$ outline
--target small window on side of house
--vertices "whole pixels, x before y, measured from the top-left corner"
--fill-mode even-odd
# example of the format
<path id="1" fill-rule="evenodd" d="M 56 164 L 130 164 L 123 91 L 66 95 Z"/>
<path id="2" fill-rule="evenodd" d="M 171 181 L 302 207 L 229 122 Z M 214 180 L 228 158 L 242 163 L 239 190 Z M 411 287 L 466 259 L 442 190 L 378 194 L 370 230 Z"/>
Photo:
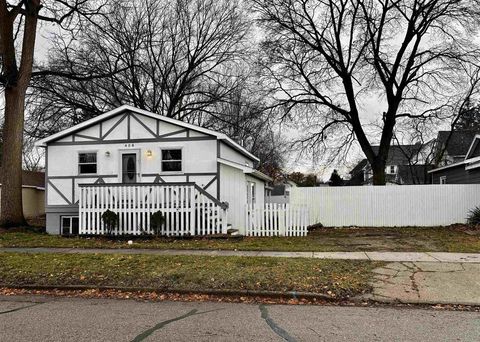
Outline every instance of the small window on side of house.
<path id="1" fill-rule="evenodd" d="M 94 153 L 79 153 L 78 158 L 78 170 L 79 174 L 96 174 L 97 172 L 97 153 L 93 152 Z"/>
<path id="2" fill-rule="evenodd" d="M 161 171 L 164 172 L 181 172 L 182 170 L 182 149 L 163 149 L 161 152 L 161 158 L 162 156 L 161 165 Z"/>
<path id="3" fill-rule="evenodd" d="M 247 203 L 250 204 L 255 204 L 256 200 L 256 190 L 255 183 L 253 182 L 247 181 Z"/>
<path id="4" fill-rule="evenodd" d="M 61 234 L 64 235 L 78 235 L 79 233 L 79 220 L 78 216 L 62 216 L 61 219 Z"/>
<path id="5" fill-rule="evenodd" d="M 447 180 L 446 176 L 441 176 L 439 179 L 439 183 L 442 184 L 447 184 Z"/>

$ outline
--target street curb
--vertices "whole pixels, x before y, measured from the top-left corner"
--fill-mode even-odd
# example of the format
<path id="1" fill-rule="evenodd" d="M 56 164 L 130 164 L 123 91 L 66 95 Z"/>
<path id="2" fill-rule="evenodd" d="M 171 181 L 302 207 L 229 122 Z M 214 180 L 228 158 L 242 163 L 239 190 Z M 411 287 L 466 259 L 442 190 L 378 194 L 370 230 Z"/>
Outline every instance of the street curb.
<path id="1" fill-rule="evenodd" d="M 360 301 L 349 298 L 333 298 L 323 294 L 304 292 L 288 291 L 290 292 L 272 291 L 238 290 L 217 290 L 213 289 L 199 290 L 176 289 L 166 288 L 161 289 L 157 288 L 141 287 L 125 287 L 107 286 L 85 285 L 40 285 L 30 284 L 22 285 L 0 284 L 0 288 L 24 289 L 31 290 L 62 290 L 66 291 L 85 290 L 98 290 L 103 291 L 108 290 L 112 290 L 128 292 L 153 292 L 161 294 L 179 294 L 184 295 L 188 294 L 221 296 L 240 297 L 244 296 L 249 297 L 279 298 L 288 299 L 300 299 L 319 300 L 332 302 L 347 301 Z"/>
<path id="2" fill-rule="evenodd" d="M 344 304 L 348 303 L 356 305 L 363 306 L 368 303 L 375 305 L 384 305 L 422 307 L 437 306 L 435 305 L 457 307 L 461 306 L 473 308 L 480 308 L 480 304 L 476 303 L 462 302 L 454 303 L 443 301 L 419 301 L 413 300 L 408 302 L 397 299 L 386 299 L 372 298 L 368 296 L 360 296 L 348 298 L 335 298 L 316 293 L 291 291 L 287 292 L 275 291 L 233 290 L 216 290 L 212 289 L 202 290 L 170 289 L 165 289 L 142 287 L 124 287 L 106 286 L 84 285 L 36 285 L 32 284 L 18 285 L 0 284 L 0 288 L 32 290 L 46 290 L 75 291 L 97 290 L 102 291 L 113 290 L 123 292 L 153 292 L 157 294 L 162 294 L 195 295 L 222 296 L 229 297 L 270 298 L 290 300 L 292 299 L 301 300 L 316 300 L 326 302 L 333 304 Z"/>

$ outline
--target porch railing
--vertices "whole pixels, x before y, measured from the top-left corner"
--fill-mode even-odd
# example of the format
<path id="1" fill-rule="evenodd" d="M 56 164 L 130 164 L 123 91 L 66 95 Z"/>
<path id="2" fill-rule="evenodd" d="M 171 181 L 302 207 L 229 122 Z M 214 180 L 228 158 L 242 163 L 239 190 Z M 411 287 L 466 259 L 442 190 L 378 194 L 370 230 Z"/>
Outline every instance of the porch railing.
<path id="1" fill-rule="evenodd" d="M 308 217 L 309 213 L 307 207 L 293 206 L 286 204 L 268 203 L 263 206 L 250 204 L 246 204 L 246 235 L 251 236 L 306 236 L 309 219 Z"/>
<path id="2" fill-rule="evenodd" d="M 107 209 L 118 215 L 118 224 L 112 233 L 116 235 L 130 235 L 153 234 L 155 230 L 151 222 L 151 215 L 156 212 L 161 211 L 166 222 L 158 228 L 160 235 L 171 236 L 227 234 L 228 204 L 220 202 L 195 183 L 166 183 L 156 184 L 86 184 L 80 185 L 79 209 L 80 223 L 79 233 L 85 235 L 107 234 L 107 228 L 102 219 L 102 215 Z"/>

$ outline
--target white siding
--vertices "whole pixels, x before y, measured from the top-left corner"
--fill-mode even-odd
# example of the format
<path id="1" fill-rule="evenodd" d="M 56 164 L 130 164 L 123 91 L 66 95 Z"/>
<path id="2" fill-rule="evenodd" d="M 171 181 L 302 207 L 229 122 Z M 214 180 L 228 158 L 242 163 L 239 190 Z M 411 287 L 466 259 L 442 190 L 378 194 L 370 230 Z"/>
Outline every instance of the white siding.
<path id="1" fill-rule="evenodd" d="M 248 175 L 247 174 L 245 178 L 246 180 L 244 181 L 254 182 L 255 184 L 255 191 L 256 205 L 262 208 L 265 202 L 265 182 L 254 177 Z"/>
<path id="2" fill-rule="evenodd" d="M 242 170 L 221 164 L 220 169 L 220 183 L 221 201 L 229 202 L 228 223 L 232 225 L 232 228 L 238 229 L 240 233 L 245 234 L 245 218 L 246 190 L 246 177 Z"/>
<path id="3" fill-rule="evenodd" d="M 220 158 L 230 161 L 234 162 L 243 166 L 246 166 L 253 167 L 253 161 L 249 158 L 238 152 L 229 146 L 222 142 L 220 145 Z"/>
<path id="4" fill-rule="evenodd" d="M 470 210 L 476 206 L 480 205 L 480 185 L 475 184 L 461 185 L 445 185 L 413 185 L 374 187 L 337 187 L 291 188 L 291 205 L 308 206 L 310 214 L 310 224 L 321 223 L 325 226 L 407 226 L 441 226 L 464 222 Z"/>

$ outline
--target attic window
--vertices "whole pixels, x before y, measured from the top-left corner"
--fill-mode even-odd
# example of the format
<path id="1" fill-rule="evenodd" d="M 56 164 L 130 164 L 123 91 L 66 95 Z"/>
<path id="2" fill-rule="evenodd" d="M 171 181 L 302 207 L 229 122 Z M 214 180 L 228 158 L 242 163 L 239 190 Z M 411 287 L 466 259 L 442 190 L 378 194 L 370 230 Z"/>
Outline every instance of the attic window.
<path id="1" fill-rule="evenodd" d="M 97 154 L 95 153 L 79 153 L 78 165 L 79 169 L 79 174 L 96 174 L 97 172 Z"/>
<path id="2" fill-rule="evenodd" d="M 162 172 L 181 172 L 182 170 L 182 150 L 180 149 L 164 149 L 166 150 L 162 150 L 162 159 L 161 164 Z"/>

